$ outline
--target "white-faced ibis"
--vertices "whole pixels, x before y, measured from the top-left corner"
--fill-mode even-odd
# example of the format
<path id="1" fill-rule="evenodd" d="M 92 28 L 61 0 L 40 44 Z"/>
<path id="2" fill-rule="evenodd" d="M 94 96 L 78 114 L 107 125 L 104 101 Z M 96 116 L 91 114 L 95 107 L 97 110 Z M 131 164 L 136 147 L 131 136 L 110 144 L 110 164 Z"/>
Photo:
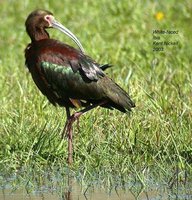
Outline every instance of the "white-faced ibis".
<path id="1" fill-rule="evenodd" d="M 135 105 L 128 95 L 124 90 L 105 74 L 103 70 L 110 65 L 100 65 L 88 56 L 84 54 L 84 51 L 82 45 L 72 32 L 56 21 L 52 13 L 45 10 L 34 10 L 27 18 L 25 23 L 27 32 L 32 42 L 26 47 L 25 51 L 26 65 L 30 72 L 35 83 L 39 89 L 48 99 L 52 104 L 62 106 L 66 108 L 67 119 L 63 133 L 67 132 L 68 140 L 68 163 L 72 163 L 72 125 L 75 120 L 79 119 L 80 116 L 86 112 L 98 106 L 111 109 L 115 108 L 124 113 L 130 111 Z M 74 48 L 55 39 L 50 39 L 48 32 L 45 30 L 48 28 L 56 28 L 68 35 L 78 46 L 79 50 Z M 82 110 L 70 115 L 70 108 L 74 108 L 85 107 Z"/>

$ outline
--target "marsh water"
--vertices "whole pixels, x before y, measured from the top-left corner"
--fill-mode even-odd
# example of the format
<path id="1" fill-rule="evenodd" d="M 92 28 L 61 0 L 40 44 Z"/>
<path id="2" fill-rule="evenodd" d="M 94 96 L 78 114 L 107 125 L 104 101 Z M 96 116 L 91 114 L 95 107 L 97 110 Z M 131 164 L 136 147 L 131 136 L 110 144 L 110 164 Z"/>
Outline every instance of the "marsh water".
<path id="1" fill-rule="evenodd" d="M 97 188 L 97 187 L 89 189 L 85 194 L 81 187 L 76 183 L 74 183 L 72 188 L 68 191 L 63 192 L 61 191 L 53 191 L 49 190 L 45 191 L 31 191 L 30 193 L 23 187 L 24 188 L 19 188 L 15 190 L 11 189 L 3 189 L 2 187 L 0 194 L 0 200 L 110 200 L 136 200 L 134 199 L 145 200 L 149 199 L 152 200 L 158 200 L 162 199 L 163 200 L 167 199 L 190 200 L 192 199 L 192 195 L 191 191 L 180 191 L 180 194 L 173 193 L 171 194 L 168 190 L 164 189 L 150 189 L 146 191 L 141 192 L 138 196 L 132 192 L 131 191 L 127 191 L 120 189 L 110 191 L 110 193 L 103 188 Z"/>
<path id="2" fill-rule="evenodd" d="M 19 189 L 15 191 L 9 190 L 11 189 L 1 190 L 0 196 L 0 200 L 26 200 L 24 199 L 31 200 L 58 200 L 62 199 L 71 200 L 105 200 L 109 199 L 114 200 L 134 200 L 137 198 L 130 192 L 121 190 L 115 191 L 116 190 L 112 191 L 109 193 L 105 190 L 100 188 L 93 188 L 85 194 L 84 193 L 81 188 L 78 184 L 74 184 L 72 189 L 71 191 L 67 191 L 62 194 L 59 194 L 55 191 L 40 192 L 35 191 L 31 193 L 30 194 L 26 192 L 25 188 Z M 147 193 L 143 192 L 139 195 L 139 199 L 160 199 L 155 197 L 159 196 L 158 195 L 156 191 L 151 191 Z"/>
<path id="3" fill-rule="evenodd" d="M 137 200 L 167 200 L 165 199 L 174 200 L 192 200 L 192 182 L 173 182 L 171 187 L 165 182 L 160 182 L 156 179 L 146 181 L 144 185 L 141 181 L 135 179 L 134 181 L 130 179 L 126 184 L 122 185 L 118 183 L 114 185 L 103 181 L 96 181 L 90 182 L 82 178 L 78 178 L 73 176 L 59 174 L 59 176 L 51 173 L 40 173 L 34 174 L 29 174 L 0 175 L 0 200 Z"/>
<path id="4" fill-rule="evenodd" d="M 26 191 L 23 187 L 23 189 L 19 189 L 15 191 L 9 190 L 1 190 L 0 196 L 0 200 L 26 200 L 24 199 L 31 200 L 58 200 L 62 199 L 71 200 L 109 200 L 107 199 L 114 200 L 133 200 L 138 199 L 130 192 L 126 192 L 122 190 L 114 191 L 113 191 L 109 194 L 103 189 L 98 189 L 98 188 L 91 191 L 84 195 L 79 186 L 79 185 L 75 184 L 72 191 L 70 192 L 63 193 L 63 195 L 60 195 L 55 192 L 34 192 L 28 195 Z M 157 191 L 151 191 L 149 192 L 143 192 L 139 195 L 139 199 L 160 199 L 160 197 Z"/>

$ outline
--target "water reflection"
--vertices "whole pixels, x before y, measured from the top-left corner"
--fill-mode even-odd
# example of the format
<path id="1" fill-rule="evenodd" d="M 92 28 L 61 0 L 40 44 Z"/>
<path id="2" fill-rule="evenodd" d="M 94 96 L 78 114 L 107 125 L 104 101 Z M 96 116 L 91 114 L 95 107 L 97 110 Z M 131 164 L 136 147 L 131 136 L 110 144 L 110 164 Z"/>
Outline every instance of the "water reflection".
<path id="1" fill-rule="evenodd" d="M 166 191 L 159 193 L 158 191 L 150 190 L 152 191 L 143 192 L 136 198 L 130 191 L 124 192 L 126 191 L 119 190 L 117 194 L 114 190 L 110 194 L 103 190 L 99 189 L 95 189 L 89 192 L 85 195 L 81 192 L 78 185 L 74 185 L 74 189 L 72 191 L 64 192 L 61 196 L 56 192 L 52 193 L 50 192 L 46 192 L 39 194 L 34 193 L 28 194 L 27 194 L 25 189 L 20 189 L 13 191 L 7 189 L 5 190 L 1 190 L 0 195 L 0 200 L 110 200 L 137 200 L 135 199 L 142 200 L 163 200 L 167 199 L 172 200 L 191 200 L 192 198 L 192 193 L 190 194 L 177 195 L 171 194 Z"/>
<path id="2" fill-rule="evenodd" d="M 72 177 L 69 175 L 68 176 L 68 188 L 66 192 L 64 192 L 64 198 L 62 199 L 67 200 L 72 200 L 72 196 L 73 186 L 72 180 L 73 181 Z"/>
<path id="3" fill-rule="evenodd" d="M 71 173 L 65 174 L 58 172 L 47 172 L 44 174 L 35 172 L 24 174 L 27 176 L 19 176 L 18 174 L 14 176 L 0 176 L 1 185 L 0 196 L 0 200 L 109 200 L 136 200 L 134 199 L 143 200 L 163 200 L 167 199 L 188 200 L 192 199 L 192 186 L 191 182 L 186 182 L 183 186 L 177 181 L 171 184 L 171 188 L 167 185 L 169 184 L 154 182 L 150 180 L 150 183 L 144 186 L 141 182 L 135 179 L 134 181 L 130 179 L 130 180 L 123 188 L 119 185 L 107 187 L 101 182 L 95 182 L 87 184 L 87 182 L 82 179 L 78 179 Z"/>

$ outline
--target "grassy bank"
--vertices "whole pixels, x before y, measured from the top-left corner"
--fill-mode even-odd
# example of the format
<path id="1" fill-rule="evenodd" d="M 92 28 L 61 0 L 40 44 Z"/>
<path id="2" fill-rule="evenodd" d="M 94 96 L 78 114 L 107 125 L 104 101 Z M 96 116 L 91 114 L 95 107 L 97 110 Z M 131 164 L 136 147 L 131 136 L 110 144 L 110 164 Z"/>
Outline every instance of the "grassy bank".
<path id="1" fill-rule="evenodd" d="M 25 32 L 24 22 L 28 14 L 35 8 L 44 8 L 53 12 L 56 18 L 78 36 L 88 54 L 100 63 L 112 63 L 113 67 L 107 70 L 107 74 L 111 77 L 126 90 L 129 91 L 137 106 L 130 116 L 121 113 L 117 111 L 111 111 L 100 108 L 83 116 L 80 121 L 80 129 L 75 126 L 74 145 L 74 164 L 71 169 L 88 177 L 107 177 L 109 181 L 114 176 L 124 181 L 128 180 L 131 175 L 138 177 L 143 183 L 147 174 L 153 174 L 164 178 L 169 182 L 174 182 L 174 173 L 178 172 L 176 178 L 182 181 L 186 180 L 186 172 L 191 173 L 192 153 L 192 139 L 191 135 L 192 123 L 192 75 L 191 61 L 192 56 L 191 23 L 191 15 L 192 9 L 190 1 L 153 1 L 117 1 L 113 0 L 91 1 L 71 1 L 67 0 L 63 3 L 40 0 L 27 1 L 0 1 L 0 8 L 0 101 L 0 166 L 2 172 L 19 170 L 23 168 L 34 167 L 42 170 L 46 166 L 64 168 L 66 164 L 67 149 L 67 140 L 61 140 L 60 134 L 66 118 L 64 109 L 54 107 L 48 103 L 47 99 L 40 94 L 33 82 L 30 75 L 24 65 L 24 47 L 29 43 L 29 39 Z M 153 51 L 154 41 L 152 31 L 156 29 L 167 30 L 178 30 L 178 35 L 160 35 L 160 41 L 178 41 L 177 45 L 163 46 L 163 52 Z M 74 45 L 71 41 L 60 32 L 53 30 L 49 30 L 51 36 L 67 43 Z"/>

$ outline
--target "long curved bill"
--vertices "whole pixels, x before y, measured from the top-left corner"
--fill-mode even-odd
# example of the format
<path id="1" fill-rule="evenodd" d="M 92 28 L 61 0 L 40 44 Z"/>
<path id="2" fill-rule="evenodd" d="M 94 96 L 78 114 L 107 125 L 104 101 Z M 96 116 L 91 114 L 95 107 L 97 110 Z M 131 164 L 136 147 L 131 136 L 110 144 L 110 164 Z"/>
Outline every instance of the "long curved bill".
<path id="1" fill-rule="evenodd" d="M 59 30 L 68 36 L 76 43 L 80 50 L 84 53 L 84 49 L 80 42 L 77 38 L 70 30 L 65 27 L 60 23 L 54 19 L 51 23 L 53 28 L 55 28 Z"/>

